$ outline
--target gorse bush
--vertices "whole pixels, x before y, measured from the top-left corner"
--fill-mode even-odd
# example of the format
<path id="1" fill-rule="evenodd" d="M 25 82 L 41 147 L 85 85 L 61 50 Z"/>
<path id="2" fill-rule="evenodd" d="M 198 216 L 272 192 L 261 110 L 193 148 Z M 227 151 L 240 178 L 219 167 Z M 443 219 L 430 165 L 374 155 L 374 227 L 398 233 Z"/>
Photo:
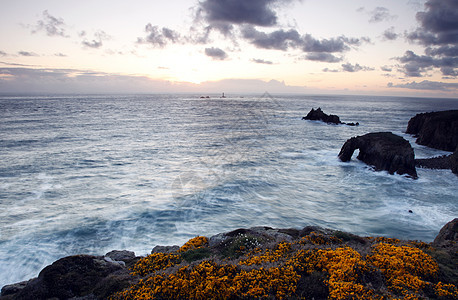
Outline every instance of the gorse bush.
<path id="1" fill-rule="evenodd" d="M 306 299 L 304 295 L 310 295 L 310 287 L 304 283 L 320 281 L 328 290 L 324 297 L 331 299 L 424 299 L 430 297 L 441 299 L 456 299 L 458 295 L 457 287 L 450 283 L 438 280 L 439 265 L 419 247 L 426 249 L 428 244 L 416 243 L 404 243 L 399 240 L 383 238 L 346 238 L 345 234 L 328 235 L 317 232 L 311 232 L 306 236 L 291 242 L 284 241 L 263 245 L 259 244 L 257 237 L 237 236 L 230 245 L 238 247 L 238 257 L 227 257 L 221 248 L 209 246 L 208 239 L 204 237 L 197 237 L 190 240 L 174 253 L 155 253 L 141 259 L 131 268 L 133 277 L 138 281 L 127 289 L 112 296 L 112 300 L 117 299 Z M 354 247 L 344 244 L 343 240 L 356 241 Z M 239 248 L 248 241 L 252 247 Z M 361 241 L 368 245 L 361 247 Z"/>

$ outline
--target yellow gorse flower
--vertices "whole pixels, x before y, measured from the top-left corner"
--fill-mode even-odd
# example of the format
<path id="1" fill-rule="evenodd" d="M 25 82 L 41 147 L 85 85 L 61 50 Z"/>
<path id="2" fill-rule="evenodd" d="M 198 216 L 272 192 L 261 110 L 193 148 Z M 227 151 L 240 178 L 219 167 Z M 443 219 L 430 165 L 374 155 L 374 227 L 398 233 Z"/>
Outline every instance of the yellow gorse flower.
<path id="1" fill-rule="evenodd" d="M 301 298 L 301 294 L 296 294 L 301 278 L 318 273 L 328 288 L 328 299 L 418 299 L 423 297 L 422 291 L 427 286 L 438 297 L 449 299 L 458 298 L 458 288 L 452 284 L 439 282 L 435 284 L 430 282 L 438 272 L 438 266 L 434 259 L 417 247 L 427 248 L 427 244 L 417 243 L 402 244 L 400 240 L 384 238 L 367 238 L 372 244 L 370 253 L 364 256 L 354 249 L 347 246 L 335 248 L 336 240 L 330 236 L 319 233 L 312 233 L 309 238 L 305 237 L 295 242 L 280 242 L 271 248 L 246 250 L 244 255 L 236 261 L 225 263 L 206 260 L 187 265 L 182 258 L 185 251 L 208 247 L 208 238 L 198 236 L 190 240 L 174 253 L 155 253 L 139 260 L 132 268 L 132 275 L 143 277 L 129 288 L 112 296 L 113 299 L 273 299 Z M 376 274 L 385 278 L 384 283 L 388 289 L 377 290 L 364 278 Z"/>

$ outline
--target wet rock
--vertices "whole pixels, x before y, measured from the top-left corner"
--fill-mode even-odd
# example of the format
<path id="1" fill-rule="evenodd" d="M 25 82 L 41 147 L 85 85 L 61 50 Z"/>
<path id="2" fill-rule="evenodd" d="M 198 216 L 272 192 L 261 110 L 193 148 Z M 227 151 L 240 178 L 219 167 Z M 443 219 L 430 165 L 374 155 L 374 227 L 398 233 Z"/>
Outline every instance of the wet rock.
<path id="1" fill-rule="evenodd" d="M 423 159 L 417 159 L 415 160 L 416 166 L 424 168 L 435 169 L 449 169 L 454 173 L 458 175 L 458 146 L 457 148 L 453 154 L 449 155 L 444 155 L 442 156 Z"/>
<path id="2" fill-rule="evenodd" d="M 324 113 L 321 109 L 321 108 L 316 109 L 316 110 L 312 108 L 312 109 L 306 116 L 301 119 L 306 120 L 317 120 L 325 122 L 331 124 L 341 124 L 340 118 L 336 115 L 328 115 Z"/>
<path id="3" fill-rule="evenodd" d="M 356 149 L 359 149 L 359 154 L 357 158 L 365 163 L 374 167 L 376 171 L 386 170 L 391 174 L 397 173 L 401 175 L 406 174 L 414 178 L 418 178 L 415 166 L 414 152 L 409 142 L 403 138 L 390 132 L 378 132 L 376 133 L 371 133 L 361 136 L 353 137 L 346 141 L 338 155 L 341 161 L 345 162 L 350 161 L 353 154 Z"/>
<path id="4" fill-rule="evenodd" d="M 458 146 L 458 110 L 448 110 L 450 111 L 445 111 L 425 113 L 418 114 L 409 120 L 406 133 L 415 135 L 417 138 L 416 142 L 421 145 L 424 145 L 433 148 L 448 151 L 454 151 Z"/>
<path id="5" fill-rule="evenodd" d="M 125 263 L 128 263 L 135 259 L 136 257 L 134 252 L 125 250 L 113 250 L 104 255 L 106 260 L 107 256 L 109 258 L 115 262 L 117 262 L 121 261 Z"/>
<path id="6" fill-rule="evenodd" d="M 176 245 L 172 246 L 165 246 L 157 245 L 152 249 L 151 253 L 171 253 L 177 251 L 180 247 Z"/>
<path id="7" fill-rule="evenodd" d="M 23 287 L 21 286 L 15 291 L 10 287 L 3 291 L 2 289 L 2 298 L 10 293 L 9 299 L 47 299 L 51 298 L 64 299 L 83 297 L 82 299 L 86 299 L 103 298 L 103 295 L 95 295 L 96 290 L 100 288 L 100 284 L 105 281 L 106 286 L 106 278 L 115 278 L 118 276 L 124 276 L 128 275 L 128 270 L 117 263 L 113 263 L 106 260 L 102 257 L 86 255 L 77 255 L 60 259 L 43 269 L 37 278 L 29 281 Z M 120 283 L 117 286 L 122 287 Z M 113 292 L 110 289 L 109 293 Z"/>
<path id="8" fill-rule="evenodd" d="M 439 233 L 436 237 L 433 242 L 433 246 L 438 247 L 451 246 L 455 246 L 458 242 L 458 218 L 455 218 L 455 219 L 449 222 L 442 227 Z"/>
<path id="9" fill-rule="evenodd" d="M 458 175 L 458 146 L 455 151 L 450 157 L 450 169 L 451 169 L 453 173 Z"/>
<path id="10" fill-rule="evenodd" d="M 15 294 L 25 288 L 30 281 L 29 279 L 29 281 L 25 281 L 9 285 L 4 286 L 1 290 L 1 296 L 5 296 Z"/>

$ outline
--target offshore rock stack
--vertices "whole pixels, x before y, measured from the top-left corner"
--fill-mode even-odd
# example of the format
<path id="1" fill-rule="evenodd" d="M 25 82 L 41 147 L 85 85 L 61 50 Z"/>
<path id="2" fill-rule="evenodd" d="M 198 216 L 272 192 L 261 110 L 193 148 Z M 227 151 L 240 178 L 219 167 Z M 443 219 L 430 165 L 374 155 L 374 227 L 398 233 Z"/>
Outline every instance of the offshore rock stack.
<path id="1" fill-rule="evenodd" d="M 415 167 L 414 152 L 409 142 L 403 138 L 390 132 L 379 132 L 377 133 L 371 133 L 361 136 L 354 137 L 346 141 L 338 155 L 341 161 L 346 162 L 350 160 L 355 150 L 359 149 L 358 159 L 372 166 L 377 170 L 385 170 L 392 174 L 397 173 L 401 175 L 403 174 L 407 174 L 413 178 L 418 178 Z"/>
<path id="2" fill-rule="evenodd" d="M 408 122 L 406 133 L 412 134 L 417 137 L 416 143 L 426 146 L 447 151 L 454 151 L 453 154 L 430 158 L 420 159 L 415 159 L 414 152 L 409 142 L 401 137 L 389 132 L 370 133 L 348 139 L 342 147 L 338 157 L 345 162 L 350 161 L 352 155 L 355 150 L 359 148 L 360 152 L 357 158 L 369 165 L 373 166 L 376 171 L 385 170 L 392 174 L 396 173 L 401 174 L 407 174 L 414 179 L 418 178 L 415 166 L 434 169 L 449 169 L 454 173 L 458 175 L 458 110 L 451 110 L 449 111 L 435 112 L 418 114 Z"/>

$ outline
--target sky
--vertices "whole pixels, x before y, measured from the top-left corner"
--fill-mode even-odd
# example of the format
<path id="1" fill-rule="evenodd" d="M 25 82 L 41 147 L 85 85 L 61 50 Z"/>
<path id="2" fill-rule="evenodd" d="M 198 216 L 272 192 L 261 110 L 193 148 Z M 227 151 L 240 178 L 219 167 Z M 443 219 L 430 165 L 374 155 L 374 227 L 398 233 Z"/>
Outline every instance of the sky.
<path id="1" fill-rule="evenodd" d="M 0 93 L 260 93 L 351 94 L 402 96 L 448 97 L 458 98 L 458 0 L 199 0 L 148 1 L 144 0 L 117 1 L 111 0 L 0 0 Z"/>

